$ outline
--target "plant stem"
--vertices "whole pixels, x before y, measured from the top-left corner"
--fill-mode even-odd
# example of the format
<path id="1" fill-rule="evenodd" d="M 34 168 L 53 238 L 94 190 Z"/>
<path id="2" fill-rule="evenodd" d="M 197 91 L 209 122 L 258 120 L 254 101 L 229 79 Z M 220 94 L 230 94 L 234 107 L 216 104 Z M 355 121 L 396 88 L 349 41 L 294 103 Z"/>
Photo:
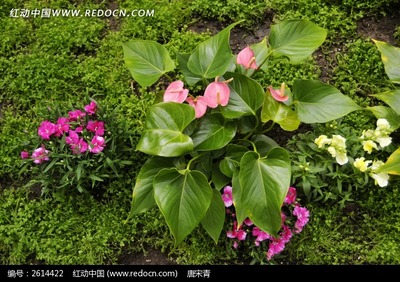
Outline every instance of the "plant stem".
<path id="1" fill-rule="evenodd" d="M 191 167 L 192 162 L 196 160 L 204 155 L 204 153 L 202 153 L 194 157 L 190 160 L 189 161 L 186 167 L 187 172 L 188 171 L 190 170 L 190 165 Z"/>
<path id="2" fill-rule="evenodd" d="M 255 152 L 257 152 L 257 149 L 254 143 L 251 141 L 247 139 L 239 139 L 236 141 L 244 141 L 250 143 L 252 145 L 254 153 Z"/>
<path id="3" fill-rule="evenodd" d="M 272 129 L 275 124 L 275 122 L 271 122 L 273 123 L 266 129 L 261 132 L 262 133 L 264 134 L 265 133 L 269 132 L 271 129 L 272 131 Z"/>
<path id="4" fill-rule="evenodd" d="M 173 80 L 169 75 L 165 73 L 164 75 L 167 77 L 170 82 L 173 82 Z"/>

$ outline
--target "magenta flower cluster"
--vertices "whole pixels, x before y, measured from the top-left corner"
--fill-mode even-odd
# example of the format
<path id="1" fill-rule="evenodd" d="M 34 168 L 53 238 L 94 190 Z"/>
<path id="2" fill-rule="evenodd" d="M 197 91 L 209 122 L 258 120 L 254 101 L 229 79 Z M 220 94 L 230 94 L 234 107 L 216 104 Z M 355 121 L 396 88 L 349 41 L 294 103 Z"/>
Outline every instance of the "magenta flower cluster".
<path id="1" fill-rule="evenodd" d="M 308 223 L 310 214 L 306 208 L 299 205 L 296 198 L 297 194 L 296 188 L 290 187 L 289 189 L 283 205 L 281 214 L 282 220 L 282 226 L 277 238 L 261 230 L 247 217 L 242 224 L 238 224 L 235 213 L 233 202 L 232 187 L 227 185 L 223 190 L 222 198 L 226 208 L 226 212 L 230 217 L 233 222 L 232 229 L 226 232 L 226 237 L 233 239 L 233 248 L 238 249 L 240 241 L 244 241 L 250 237 L 246 234 L 251 234 L 254 241 L 254 245 L 258 247 L 265 241 L 268 242 L 268 249 L 266 255 L 267 259 L 270 260 L 276 255 L 282 252 L 287 244 L 291 239 L 294 233 L 296 234 L 301 232 L 306 224 Z M 294 218 L 295 220 L 294 224 L 292 223 Z"/>
<path id="2" fill-rule="evenodd" d="M 104 122 L 94 119 L 90 119 L 96 117 L 97 105 L 93 100 L 89 105 L 84 106 L 84 112 L 78 109 L 73 111 L 68 112 L 68 117 L 59 117 L 56 123 L 53 123 L 47 120 L 43 121 L 38 128 L 38 135 L 44 140 L 51 140 L 52 137 L 60 138 L 65 135 L 65 143 L 68 144 L 73 154 L 82 154 L 88 151 L 91 153 L 96 154 L 101 153 L 106 145 L 103 135 L 105 131 Z M 31 156 L 30 156 L 28 151 L 21 151 L 21 158 L 26 159 L 31 157 L 34 163 L 39 164 L 49 160 L 49 150 L 46 149 L 44 143 L 42 146 L 34 150 Z M 89 131 L 91 136 L 88 135 Z"/>

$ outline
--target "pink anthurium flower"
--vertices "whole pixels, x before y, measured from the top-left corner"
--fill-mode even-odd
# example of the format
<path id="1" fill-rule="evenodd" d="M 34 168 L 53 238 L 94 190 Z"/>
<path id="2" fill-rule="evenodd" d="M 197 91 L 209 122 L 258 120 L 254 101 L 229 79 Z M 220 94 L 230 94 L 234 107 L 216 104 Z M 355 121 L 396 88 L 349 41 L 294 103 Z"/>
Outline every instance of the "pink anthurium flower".
<path id="1" fill-rule="evenodd" d="M 258 68 L 256 64 L 256 59 L 252 50 L 249 46 L 248 46 L 238 53 L 236 63 L 242 65 L 247 69 L 256 69 Z"/>
<path id="2" fill-rule="evenodd" d="M 228 80 L 222 82 L 218 82 L 218 77 L 216 77 L 215 82 L 210 83 L 205 90 L 204 97 L 206 98 L 207 104 L 210 108 L 216 108 L 218 105 L 225 106 L 227 105 L 229 100 L 230 94 L 230 90 L 227 84 L 228 83 L 233 80 L 232 78 Z"/>
<path id="3" fill-rule="evenodd" d="M 178 80 L 173 82 L 169 85 L 165 91 L 163 98 L 164 103 L 165 102 L 170 102 L 183 103 L 186 99 L 188 95 L 189 90 L 183 88 L 184 84 L 182 81 Z"/>
<path id="4" fill-rule="evenodd" d="M 285 83 L 282 83 L 280 89 L 275 89 L 271 86 L 268 87 L 269 90 L 273 98 L 278 101 L 281 102 L 287 101 L 289 98 L 289 96 L 285 96 Z"/>
<path id="5" fill-rule="evenodd" d="M 207 101 L 205 97 L 203 96 L 199 96 L 195 98 L 191 97 L 186 98 L 186 102 L 194 108 L 195 112 L 195 116 L 196 118 L 200 118 L 206 113 L 207 107 Z"/>

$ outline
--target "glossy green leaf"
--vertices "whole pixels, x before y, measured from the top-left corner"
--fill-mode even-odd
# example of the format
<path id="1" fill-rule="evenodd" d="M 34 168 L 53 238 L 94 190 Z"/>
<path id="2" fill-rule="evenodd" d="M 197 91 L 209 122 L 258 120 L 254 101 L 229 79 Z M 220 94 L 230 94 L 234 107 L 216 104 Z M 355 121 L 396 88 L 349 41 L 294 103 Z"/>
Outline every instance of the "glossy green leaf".
<path id="1" fill-rule="evenodd" d="M 399 148 L 391 154 L 385 164 L 378 169 L 377 172 L 386 173 L 396 175 L 400 175 L 400 148 Z"/>
<path id="2" fill-rule="evenodd" d="M 236 133 L 236 124 L 232 121 L 227 121 L 218 113 L 205 116 L 200 122 L 198 127 L 195 131 L 191 137 L 195 146 L 195 149 L 201 151 L 206 151 L 219 149 L 224 147 L 232 140 Z"/>
<path id="3" fill-rule="evenodd" d="M 211 156 L 211 152 L 208 152 L 203 154 L 196 160 L 196 164 L 194 168 L 194 169 L 199 171 L 203 173 L 207 178 L 211 178 L 213 160 Z"/>
<path id="4" fill-rule="evenodd" d="M 212 37 L 201 43 L 197 46 L 195 50 L 190 56 L 188 60 L 187 66 L 189 70 L 193 73 L 201 76 L 207 79 L 214 78 L 218 76 L 222 76 L 228 69 L 231 66 L 232 58 L 233 57 L 229 43 L 230 31 L 237 23 L 235 23 L 230 25 Z"/>
<path id="5" fill-rule="evenodd" d="M 283 148 L 274 148 L 269 151 L 266 157 L 260 157 L 259 153 L 251 152 L 246 153 L 241 159 L 239 176 L 240 186 L 242 191 L 241 200 L 245 212 L 254 223 L 262 230 L 274 236 L 276 236 L 281 227 L 282 222 L 281 217 L 281 208 L 289 187 L 291 178 L 291 167 L 289 155 Z"/>
<path id="6" fill-rule="evenodd" d="M 400 49 L 399 47 L 395 47 L 391 45 L 388 43 L 376 40 L 373 40 L 381 54 L 381 58 L 384 65 L 385 71 L 391 81 L 398 84 L 400 83 Z"/>
<path id="7" fill-rule="evenodd" d="M 227 106 L 221 108 L 221 112 L 225 118 L 232 119 L 238 118 L 245 115 L 256 115 L 257 110 L 262 106 L 264 99 L 264 91 L 260 84 L 256 81 L 246 76 L 239 74 L 231 73 L 227 73 L 224 77 L 226 80 L 232 78 L 234 79 L 229 83 L 230 93 L 230 97 Z"/>
<path id="8" fill-rule="evenodd" d="M 388 91 L 383 93 L 371 95 L 383 101 L 393 109 L 396 113 L 400 115 L 400 88 L 396 88 L 396 89 L 392 91 Z"/>
<path id="9" fill-rule="evenodd" d="M 131 73 L 132 77 L 143 87 L 149 86 L 155 83 L 161 76 L 170 71 L 174 70 L 175 64 L 171 58 L 166 48 L 160 44 L 154 41 L 142 40 L 135 40 L 122 43 L 124 53 L 124 57 L 126 65 Z"/>
<path id="10" fill-rule="evenodd" d="M 286 20 L 271 26 L 271 30 L 269 38 L 270 47 L 274 54 L 281 55 L 288 57 L 292 63 L 297 63 L 309 57 L 326 39 L 327 31 L 311 22 L 306 20 Z"/>
<path id="11" fill-rule="evenodd" d="M 261 120 L 265 123 L 271 120 L 272 121 L 280 125 L 282 129 L 288 131 L 292 131 L 297 130 L 300 124 L 300 121 L 297 116 L 296 112 L 289 107 L 282 103 L 275 100 L 269 92 L 266 92 L 264 102 L 261 114 Z"/>
<path id="12" fill-rule="evenodd" d="M 151 155 L 170 157 L 180 156 L 192 151 L 194 146 L 191 138 L 183 133 L 184 129 L 195 119 L 195 113 L 192 106 L 185 104 L 180 104 L 172 102 L 160 103 L 152 106 L 149 111 L 146 118 L 145 128 L 139 141 L 137 148 L 138 150 Z"/>
<path id="13" fill-rule="evenodd" d="M 387 120 L 389 122 L 391 129 L 395 130 L 399 128 L 400 128 L 400 115 L 395 112 L 392 108 L 384 106 L 376 106 L 372 107 L 367 107 L 367 109 L 371 110 L 375 117 L 379 119 L 379 118 L 383 118 Z"/>
<path id="14" fill-rule="evenodd" d="M 220 163 L 220 171 L 228 177 L 233 177 L 233 173 L 235 169 L 239 167 L 241 158 L 245 153 L 249 151 L 246 147 L 240 145 L 230 144 L 227 147 L 227 152 L 225 157 Z"/>
<path id="15" fill-rule="evenodd" d="M 297 114 L 300 121 L 306 123 L 324 123 L 341 117 L 353 111 L 361 109 L 352 99 L 342 94 L 339 90 L 334 87 L 317 80 L 296 80 L 293 86 L 292 91 L 294 98 L 294 103 Z"/>
<path id="16" fill-rule="evenodd" d="M 155 157 L 150 157 L 142 167 L 136 179 L 136 182 L 133 191 L 131 210 L 132 215 L 144 212 L 156 206 L 156 203 L 154 199 L 153 188 L 153 181 L 158 172 L 162 169 L 167 168 L 174 167 L 173 159 L 169 158 Z"/>
<path id="17" fill-rule="evenodd" d="M 165 219 L 175 239 L 175 245 L 179 244 L 201 222 L 210 206 L 213 196 L 212 188 L 210 186 L 206 177 L 200 171 L 179 171 L 174 168 L 172 169 L 163 169 L 157 174 L 153 182 L 155 200 Z"/>
<path id="18" fill-rule="evenodd" d="M 222 198 L 221 193 L 215 189 L 211 189 L 213 190 L 213 196 L 209 207 L 206 214 L 201 222 L 202 225 L 205 229 L 207 233 L 211 236 L 213 240 L 217 243 L 222 230 L 224 225 L 225 215 L 225 207 Z"/>
<path id="19" fill-rule="evenodd" d="M 177 53 L 177 58 L 180 69 L 185 78 L 186 83 L 191 86 L 195 85 L 196 83 L 202 79 L 202 76 L 191 72 L 187 66 L 188 61 L 190 56 L 190 54 L 181 54 Z"/>

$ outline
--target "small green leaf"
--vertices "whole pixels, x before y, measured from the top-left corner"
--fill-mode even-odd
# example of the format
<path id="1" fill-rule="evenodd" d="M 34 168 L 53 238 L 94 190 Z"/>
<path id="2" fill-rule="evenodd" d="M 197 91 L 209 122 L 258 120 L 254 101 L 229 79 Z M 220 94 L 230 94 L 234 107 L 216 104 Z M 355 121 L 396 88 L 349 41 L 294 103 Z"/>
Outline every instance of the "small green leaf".
<path id="1" fill-rule="evenodd" d="M 383 92 L 385 93 L 375 94 L 371 95 L 383 101 L 388 105 L 399 115 L 400 115 L 400 88 L 396 88 L 395 90 L 391 91 Z"/>
<path id="2" fill-rule="evenodd" d="M 267 45 L 266 38 L 264 38 L 261 42 L 254 44 L 250 46 L 253 51 L 256 58 L 256 64 L 258 68 L 259 66 L 261 70 L 267 71 L 268 67 L 268 63 L 267 65 L 266 60 L 268 58 L 269 54 L 269 50 Z"/>
<path id="3" fill-rule="evenodd" d="M 221 172 L 219 163 L 214 163 L 211 177 L 215 187 L 217 190 L 221 190 L 223 188 L 229 183 L 231 182 L 231 178 L 228 177 Z"/>
<path id="4" fill-rule="evenodd" d="M 125 62 L 134 79 L 143 87 L 149 86 L 155 83 L 161 76 L 170 71 L 174 70 L 175 66 L 174 62 L 171 58 L 166 48 L 160 44 L 154 41 L 142 40 L 135 40 L 123 43 L 122 42 Z"/>
<path id="5" fill-rule="evenodd" d="M 217 243 L 220 235 L 223 228 L 225 216 L 225 207 L 220 192 L 215 189 L 211 189 L 213 190 L 213 196 L 209 207 L 201 223 L 204 228 L 214 241 Z"/>
<path id="6" fill-rule="evenodd" d="M 206 151 L 219 149 L 225 147 L 234 137 L 236 133 L 236 124 L 232 121 L 227 121 L 218 113 L 208 115 L 201 120 L 199 125 L 191 137 L 195 146 L 195 149 L 199 151 Z"/>
<path id="7" fill-rule="evenodd" d="M 376 40 L 373 40 L 381 54 L 381 58 L 384 65 L 385 71 L 391 81 L 394 83 L 400 84 L 400 48 L 396 47 L 393 46 L 388 43 Z"/>
<path id="8" fill-rule="evenodd" d="M 297 116 L 296 112 L 289 107 L 282 103 L 275 100 L 270 93 L 266 93 L 262 110 L 261 115 L 261 120 L 265 123 L 271 120 L 272 121 L 280 125 L 282 129 L 288 131 L 292 131 L 297 130 L 300 124 L 300 121 Z"/>
<path id="9" fill-rule="evenodd" d="M 239 171 L 239 169 L 235 169 L 233 172 L 232 183 L 232 190 L 233 204 L 235 208 L 236 215 L 237 221 L 239 224 L 243 223 L 243 222 L 248 216 L 245 206 L 243 205 L 242 196 L 243 192 L 242 188 L 240 184 Z"/>
<path id="10" fill-rule="evenodd" d="M 55 164 L 58 160 L 59 159 L 55 159 L 51 161 L 46 167 L 43 172 L 44 173 L 45 173 L 51 169 Z"/>
<path id="11" fill-rule="evenodd" d="M 195 116 L 194 108 L 189 105 L 170 102 L 166 103 L 160 103 L 152 106 L 149 111 L 146 118 L 145 129 L 138 144 L 137 149 L 147 154 L 168 157 L 174 157 L 183 155 L 193 150 L 194 145 L 192 139 L 183 133 L 186 127 L 194 120 Z"/>
<path id="12" fill-rule="evenodd" d="M 198 171 L 179 171 L 175 168 L 170 169 L 162 169 L 156 176 L 153 182 L 155 200 L 163 215 L 175 239 L 175 246 L 183 241 L 201 221 L 204 217 L 211 203 L 213 196 L 213 192 L 205 175 Z"/>
<path id="13" fill-rule="evenodd" d="M 240 145 L 230 144 L 227 147 L 227 152 L 225 157 L 220 163 L 220 169 L 222 173 L 231 178 L 233 177 L 233 173 L 235 169 L 239 167 L 240 161 L 242 157 L 245 153 L 249 151 L 246 147 Z"/>
<path id="14" fill-rule="evenodd" d="M 119 175 L 117 170 L 115 166 L 114 165 L 113 161 L 109 158 L 107 156 L 106 161 L 106 162 L 111 168 L 117 177 Z"/>
<path id="15" fill-rule="evenodd" d="M 258 134 L 253 136 L 252 141 L 256 147 L 257 151 L 262 157 L 266 156 L 271 149 L 277 147 L 279 147 L 279 145 L 271 138 L 262 134 Z"/>
<path id="16" fill-rule="evenodd" d="M 341 117 L 353 111 L 361 109 L 355 102 L 348 97 L 342 94 L 339 90 L 332 86 L 323 83 L 317 80 L 295 80 L 292 91 L 294 98 L 294 104 L 299 120 L 305 123 L 324 123 Z"/>
<path id="17" fill-rule="evenodd" d="M 77 180 L 79 181 L 81 177 L 82 169 L 82 164 L 79 164 L 76 171 Z"/>
<path id="18" fill-rule="evenodd" d="M 306 20 L 286 20 L 272 26 L 269 38 L 269 42 L 272 50 L 275 54 L 285 56 L 289 58 L 291 62 L 298 63 L 310 56 L 325 40 L 327 33 L 327 31 L 311 22 Z"/>

